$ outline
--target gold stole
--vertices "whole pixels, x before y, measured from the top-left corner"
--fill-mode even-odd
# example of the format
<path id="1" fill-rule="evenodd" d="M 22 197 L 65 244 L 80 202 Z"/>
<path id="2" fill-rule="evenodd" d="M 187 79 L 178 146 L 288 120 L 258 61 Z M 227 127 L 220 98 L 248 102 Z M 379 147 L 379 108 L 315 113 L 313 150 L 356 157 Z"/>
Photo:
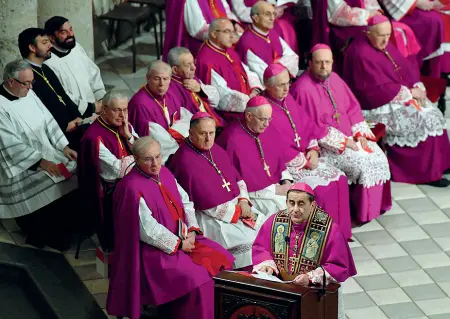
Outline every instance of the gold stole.
<path id="1" fill-rule="evenodd" d="M 277 213 L 272 224 L 271 239 L 271 249 L 274 260 L 279 270 L 281 275 L 284 280 L 290 280 L 294 279 L 296 275 L 309 272 L 317 268 L 321 261 L 324 249 L 326 245 L 332 222 L 331 218 L 322 208 L 315 206 L 309 217 L 304 232 L 302 240 L 297 253 L 295 253 L 293 257 L 289 257 L 290 250 L 285 238 L 290 237 L 293 225 L 287 210 L 284 210 Z M 290 271 L 289 262 L 293 263 L 292 267 L 295 271 Z"/>

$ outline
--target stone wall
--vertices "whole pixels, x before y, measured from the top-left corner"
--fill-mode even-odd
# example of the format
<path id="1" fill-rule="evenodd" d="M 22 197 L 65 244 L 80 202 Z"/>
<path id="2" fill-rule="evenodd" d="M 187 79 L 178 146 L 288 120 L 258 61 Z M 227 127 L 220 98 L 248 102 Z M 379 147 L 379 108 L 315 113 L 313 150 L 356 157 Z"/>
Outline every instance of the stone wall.
<path id="1" fill-rule="evenodd" d="M 36 26 L 43 27 L 46 20 L 55 15 L 60 15 L 68 18 L 73 27 L 77 41 L 81 44 L 91 58 L 95 57 L 94 56 L 93 23 L 92 0 L 0 0 L 0 76 L 2 76 L 4 67 L 10 61 L 20 58 L 20 54 L 18 49 L 17 40 L 19 33 L 27 28 Z"/>

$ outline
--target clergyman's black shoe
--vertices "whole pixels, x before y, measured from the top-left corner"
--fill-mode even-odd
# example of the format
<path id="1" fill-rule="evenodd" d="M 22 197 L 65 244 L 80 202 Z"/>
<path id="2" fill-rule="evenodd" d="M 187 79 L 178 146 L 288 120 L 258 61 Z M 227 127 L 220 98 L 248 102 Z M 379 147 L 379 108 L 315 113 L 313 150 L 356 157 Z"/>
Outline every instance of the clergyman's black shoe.
<path id="1" fill-rule="evenodd" d="M 450 181 L 445 178 L 442 178 L 442 179 L 428 183 L 426 183 L 426 185 L 443 188 L 448 186 L 450 185 Z"/>

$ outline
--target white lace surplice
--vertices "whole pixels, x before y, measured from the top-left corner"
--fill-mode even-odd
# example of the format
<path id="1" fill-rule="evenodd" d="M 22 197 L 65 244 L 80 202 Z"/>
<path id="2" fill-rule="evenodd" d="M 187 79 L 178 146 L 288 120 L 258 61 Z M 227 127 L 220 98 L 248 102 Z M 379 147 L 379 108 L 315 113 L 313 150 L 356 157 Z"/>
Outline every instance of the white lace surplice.
<path id="1" fill-rule="evenodd" d="M 385 140 L 387 144 L 391 146 L 395 145 L 403 147 L 416 147 L 419 143 L 424 141 L 430 136 L 441 136 L 444 132 L 446 126 L 446 122 L 440 110 L 436 107 L 427 99 L 424 107 L 419 111 L 412 106 L 405 106 L 404 103 L 389 103 L 373 110 L 363 111 L 366 120 L 375 122 L 382 123 L 386 126 L 386 135 Z"/>

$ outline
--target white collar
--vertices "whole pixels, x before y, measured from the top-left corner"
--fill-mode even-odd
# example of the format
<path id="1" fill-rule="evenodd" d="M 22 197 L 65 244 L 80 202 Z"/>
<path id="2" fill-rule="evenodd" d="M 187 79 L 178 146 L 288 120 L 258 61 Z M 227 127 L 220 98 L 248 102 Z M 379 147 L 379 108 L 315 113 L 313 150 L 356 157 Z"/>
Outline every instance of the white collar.
<path id="1" fill-rule="evenodd" d="M 3 83 L 2 85 L 6 92 L 15 97 L 20 98 L 18 97 L 8 90 L 7 88 Z"/>
<path id="2" fill-rule="evenodd" d="M 64 53 L 66 53 L 70 50 L 68 49 L 64 49 L 57 46 L 56 44 L 52 43 L 53 47 L 54 48 L 58 51 Z"/>
<path id="3" fill-rule="evenodd" d="M 219 50 L 223 51 L 227 51 L 227 49 L 225 49 L 221 48 L 212 41 L 210 40 L 209 42 L 211 45 Z"/>
<path id="4" fill-rule="evenodd" d="M 253 24 L 254 25 L 252 25 L 255 31 L 265 36 L 266 36 L 270 33 L 268 32 L 264 32 L 258 28 Z"/>
<path id="5" fill-rule="evenodd" d="M 42 64 L 40 65 L 36 63 L 29 60 L 30 59 L 25 59 L 26 61 L 32 65 L 36 66 L 40 68 L 42 68 Z"/>

